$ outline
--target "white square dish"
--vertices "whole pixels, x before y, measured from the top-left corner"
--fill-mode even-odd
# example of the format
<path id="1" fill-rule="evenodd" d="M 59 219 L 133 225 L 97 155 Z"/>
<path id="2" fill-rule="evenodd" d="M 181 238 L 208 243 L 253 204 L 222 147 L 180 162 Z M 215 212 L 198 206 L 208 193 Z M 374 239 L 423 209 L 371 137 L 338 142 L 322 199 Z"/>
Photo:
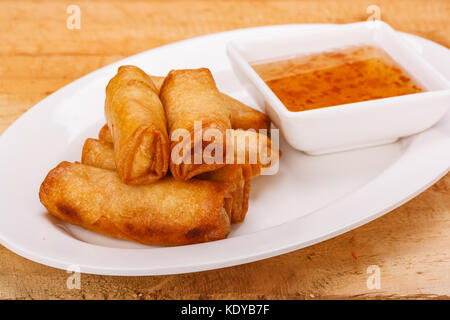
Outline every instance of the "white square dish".
<path id="1" fill-rule="evenodd" d="M 450 82 L 435 69 L 412 47 L 403 41 L 390 26 L 380 20 L 335 26 L 332 30 L 274 36 L 270 37 L 266 36 L 236 39 L 227 43 L 227 52 L 236 75 L 256 101 L 263 107 L 271 119 L 280 129 L 287 142 L 296 149 L 311 154 L 316 155 L 394 142 L 399 138 L 418 133 L 432 126 L 442 118 L 450 104 Z M 353 103 L 297 112 L 289 111 L 253 68 L 250 64 L 256 61 L 276 59 L 295 55 L 317 53 L 355 45 L 368 45 L 381 48 L 410 75 L 419 82 L 426 91 L 419 93 Z"/>

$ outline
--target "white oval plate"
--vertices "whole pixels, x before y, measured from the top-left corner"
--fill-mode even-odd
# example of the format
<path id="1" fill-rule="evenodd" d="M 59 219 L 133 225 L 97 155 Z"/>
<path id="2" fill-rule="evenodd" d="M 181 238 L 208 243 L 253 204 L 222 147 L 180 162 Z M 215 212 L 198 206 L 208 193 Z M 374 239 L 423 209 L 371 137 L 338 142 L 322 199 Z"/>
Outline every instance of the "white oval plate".
<path id="1" fill-rule="evenodd" d="M 281 140 L 283 154 L 278 175 L 257 177 L 252 186 L 250 206 L 246 221 L 233 227 L 228 239 L 202 244 L 174 247 L 151 247 L 105 237 L 64 223 L 46 213 L 38 198 L 39 187 L 47 172 L 63 160 L 75 161 L 80 159 L 82 144 L 87 137 L 96 137 L 99 129 L 104 122 L 103 107 L 105 86 L 121 64 L 135 64 L 151 74 L 166 74 L 170 69 L 181 68 L 208 67 L 213 71 L 219 89 L 250 104 L 255 105 L 234 76 L 226 56 L 225 44 L 234 38 L 251 37 L 259 34 L 288 33 L 300 29 L 304 31 L 333 28 L 333 25 L 283 25 L 239 30 L 190 39 L 151 50 L 128 58 L 98 70 L 68 85 L 37 104 L 6 130 L 0 139 L 0 243 L 20 255 L 37 262 L 61 269 L 77 266 L 82 272 L 109 275 L 150 275 L 192 272 L 230 266 L 267 258 L 305 247 L 330 238 L 362 225 L 392 210 L 423 191 L 448 172 L 450 161 L 450 114 L 446 115 L 436 126 L 420 134 L 404 139 L 394 144 L 323 156 L 312 157 L 296 151 Z M 448 49 L 422 38 L 404 34 L 405 38 L 429 61 L 450 79 L 450 53 Z"/>

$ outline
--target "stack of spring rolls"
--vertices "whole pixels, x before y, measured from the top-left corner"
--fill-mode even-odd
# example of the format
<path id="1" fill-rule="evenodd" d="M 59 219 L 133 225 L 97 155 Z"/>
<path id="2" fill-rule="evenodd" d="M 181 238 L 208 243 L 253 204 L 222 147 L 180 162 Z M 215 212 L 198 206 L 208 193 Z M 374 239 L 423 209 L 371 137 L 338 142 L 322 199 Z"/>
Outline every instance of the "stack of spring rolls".
<path id="1" fill-rule="evenodd" d="M 230 233 L 230 223 L 243 221 L 248 209 L 251 179 L 259 175 L 264 163 L 248 161 L 250 151 L 248 146 L 233 140 L 233 148 L 224 148 L 232 141 L 228 137 L 225 142 L 215 139 L 197 142 L 194 137 L 196 123 L 200 123 L 202 130 L 212 129 L 226 137 L 232 132 L 233 139 L 247 132 L 239 129 L 253 129 L 253 136 L 270 148 L 271 143 L 268 136 L 255 132 L 261 129 L 269 130 L 270 122 L 265 115 L 218 91 L 209 69 L 173 70 L 165 77 L 151 77 L 135 66 L 121 66 L 106 87 L 105 114 L 106 123 L 100 130 L 98 139 L 87 139 L 83 147 L 81 163 L 63 162 L 49 172 L 41 186 L 39 196 L 42 203 L 50 213 L 66 222 L 109 236 L 154 245 L 183 245 L 223 239 Z M 213 157 L 236 157 L 242 150 L 245 161 L 230 164 L 226 161 L 211 162 L 204 158 L 199 162 L 193 161 L 197 150 L 204 152 L 212 143 L 215 147 Z M 192 140 L 184 144 L 172 137 L 181 131 L 191 135 Z M 173 156 L 180 150 L 191 151 L 179 161 L 175 161 Z"/>

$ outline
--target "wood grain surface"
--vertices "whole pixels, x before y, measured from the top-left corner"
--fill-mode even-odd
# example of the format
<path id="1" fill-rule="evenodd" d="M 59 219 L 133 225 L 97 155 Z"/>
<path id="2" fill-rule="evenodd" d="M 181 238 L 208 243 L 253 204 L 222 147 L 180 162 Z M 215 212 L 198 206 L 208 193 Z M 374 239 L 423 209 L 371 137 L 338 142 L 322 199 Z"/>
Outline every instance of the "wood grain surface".
<path id="1" fill-rule="evenodd" d="M 181 275 L 150 277 L 114 277 L 87 275 L 81 275 L 81 289 L 68 290 L 66 283 L 69 274 L 24 259 L 0 246 L 0 299 L 161 299 L 172 298 L 227 299 L 232 298 L 253 299 L 257 298 L 291 299 L 446 298 L 450 298 L 450 175 L 447 175 L 425 192 L 387 215 L 353 231 L 316 245 L 277 257 L 244 265 L 211 271 Z M 381 18 L 397 29 L 422 36 L 448 47 L 450 46 L 450 1 L 391 0 L 293 1 L 89 1 L 72 0 L 68 1 L 0 1 L 0 133 L 37 102 L 68 83 L 96 69 L 130 55 L 171 42 L 210 33 L 240 28 L 276 24 L 301 23 L 345 23 L 367 20 L 366 8 L 373 3 L 381 8 Z M 81 29 L 69 30 L 66 26 L 67 8 L 72 3 L 81 8 Z M 367 269 L 371 264 L 380 267 L 381 283 L 380 289 L 368 289 L 366 282 L 369 276 Z"/>

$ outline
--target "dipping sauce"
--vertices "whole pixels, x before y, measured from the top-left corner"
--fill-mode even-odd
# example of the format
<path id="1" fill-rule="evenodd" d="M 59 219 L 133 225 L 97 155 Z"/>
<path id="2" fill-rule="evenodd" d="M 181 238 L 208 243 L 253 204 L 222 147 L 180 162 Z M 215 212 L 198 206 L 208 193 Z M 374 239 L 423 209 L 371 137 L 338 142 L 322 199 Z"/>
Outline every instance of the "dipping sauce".
<path id="1" fill-rule="evenodd" d="M 296 56 L 286 59 L 268 62 L 260 62 L 252 63 L 253 68 L 277 96 L 289 111 L 301 111 L 338 105 L 410 94 L 424 91 L 419 84 L 408 75 L 386 52 L 379 48 L 371 46 L 355 46 L 316 54 Z"/>

